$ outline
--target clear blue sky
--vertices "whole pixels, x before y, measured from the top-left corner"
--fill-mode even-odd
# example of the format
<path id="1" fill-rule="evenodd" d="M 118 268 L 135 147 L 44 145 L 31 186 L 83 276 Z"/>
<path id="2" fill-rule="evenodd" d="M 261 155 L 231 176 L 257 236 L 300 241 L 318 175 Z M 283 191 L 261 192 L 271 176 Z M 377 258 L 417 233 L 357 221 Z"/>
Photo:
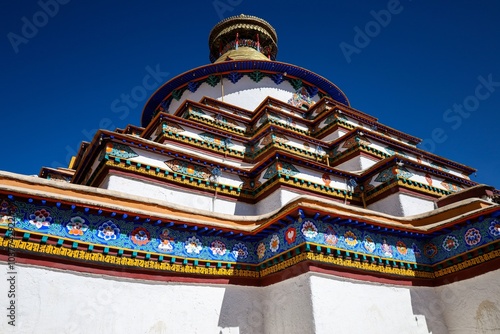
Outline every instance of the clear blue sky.
<path id="1" fill-rule="evenodd" d="M 99 127 L 124 127 L 128 124 L 139 125 L 141 112 L 146 99 L 140 100 L 127 116 L 113 112 L 112 103 L 123 94 L 129 94 L 134 87 L 141 85 L 149 66 L 168 73 L 167 80 L 188 70 L 208 63 L 208 35 L 212 27 L 222 18 L 243 13 L 261 17 L 274 26 L 278 34 L 278 60 L 304 67 L 325 77 L 339 86 L 349 98 L 353 107 L 379 118 L 380 122 L 425 140 L 434 153 L 478 169 L 472 180 L 500 187 L 499 123 L 500 114 L 500 2 L 496 1 L 389 1 L 287 1 L 233 0 L 149 1 L 94 1 L 62 0 L 56 11 L 54 0 L 46 1 L 51 15 L 42 14 L 42 2 L 0 0 L 1 54 L 1 149 L 0 169 L 25 174 L 38 174 L 42 166 L 66 166 L 71 155 L 76 154 L 79 144 Z M 453 110 L 455 105 L 466 105 L 460 112 Z M 364 41 L 359 31 L 369 34 Z M 28 28 L 35 23 L 36 31 Z"/>

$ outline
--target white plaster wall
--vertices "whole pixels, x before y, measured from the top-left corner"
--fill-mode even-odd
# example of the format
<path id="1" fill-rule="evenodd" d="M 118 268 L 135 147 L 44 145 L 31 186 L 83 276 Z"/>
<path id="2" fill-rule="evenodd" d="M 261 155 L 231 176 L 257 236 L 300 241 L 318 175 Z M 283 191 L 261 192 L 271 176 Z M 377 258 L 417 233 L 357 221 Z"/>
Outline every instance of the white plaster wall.
<path id="1" fill-rule="evenodd" d="M 348 132 L 344 129 L 338 129 L 336 130 L 327 136 L 322 139 L 322 140 L 326 142 L 330 142 L 335 140 L 345 135 Z"/>
<path id="2" fill-rule="evenodd" d="M 500 333 L 500 270 L 496 270 L 464 281 L 460 281 L 436 288 L 436 293 L 439 298 L 439 303 L 434 303 L 433 308 L 428 310 L 429 315 L 439 318 L 441 317 L 446 323 L 450 334 L 487 334 Z"/>
<path id="3" fill-rule="evenodd" d="M 163 184 L 157 184 L 141 180 L 137 180 L 119 175 L 107 175 L 99 188 L 109 189 L 137 196 L 145 197 L 185 206 L 202 210 L 210 211 L 227 214 L 240 215 L 258 215 L 268 213 L 280 208 L 300 194 L 284 189 L 278 189 L 267 197 L 255 204 L 251 204 L 239 201 L 232 201 L 213 196 L 209 196 L 199 193 L 187 191 L 169 187 Z"/>
<path id="4" fill-rule="evenodd" d="M 399 195 L 397 194 L 392 194 L 376 202 L 372 203 L 367 206 L 368 209 L 400 217 L 404 216 L 404 212 L 399 199 Z"/>
<path id="5" fill-rule="evenodd" d="M 403 193 L 399 193 L 398 196 L 403 208 L 403 212 L 404 216 L 409 216 L 419 214 L 426 212 L 431 211 L 435 209 L 435 202 L 429 199 L 420 198 L 415 196 L 413 196 Z"/>
<path id="6" fill-rule="evenodd" d="M 400 217 L 405 216 L 409 216 L 418 214 L 434 210 L 435 206 L 434 201 L 417 197 L 402 193 L 396 193 L 388 196 L 378 201 L 367 206 L 368 209 L 392 215 Z"/>
<path id="7" fill-rule="evenodd" d="M 432 291 L 433 288 L 396 286 L 370 283 L 317 274 L 312 274 L 310 279 L 313 313 L 316 333 L 333 333 L 340 334 L 363 333 L 377 334 L 400 333 L 425 334 L 446 334 L 446 328 L 442 326 L 434 326 L 433 330 L 429 330 L 427 321 L 424 315 L 415 313 L 412 304 L 412 290 L 422 290 Z"/>
<path id="8" fill-rule="evenodd" d="M 300 195 L 300 194 L 288 190 L 282 189 L 277 189 L 272 193 L 262 200 L 257 203 L 255 209 L 255 215 L 259 215 L 267 213 L 280 208 L 292 200 Z"/>
<path id="9" fill-rule="evenodd" d="M 335 166 L 335 168 L 344 171 L 358 171 L 362 169 L 361 162 L 359 156 L 358 156 L 351 159 L 340 164 Z"/>
<path id="10" fill-rule="evenodd" d="M 16 328 L 8 325 L 6 315 L 0 323 L 0 333 L 218 333 L 284 333 L 288 334 L 301 333 L 371 333 L 451 334 L 500 333 L 500 269 L 474 278 L 434 288 L 428 287 L 400 286 L 367 282 L 316 273 L 306 273 L 266 287 L 251 287 L 228 285 L 192 284 L 121 278 L 25 265 L 16 265 Z M 2 293 L 0 302 L 4 310 L 9 302 L 6 294 Z M 9 287 L 6 279 L 1 279 L 0 291 L 8 291 Z M 6 263 L 0 263 L 0 267 L 6 272 Z"/>
<path id="11" fill-rule="evenodd" d="M 226 199 L 213 198 L 213 209 L 209 210 L 219 213 L 222 213 L 235 215 L 246 216 L 251 216 L 256 215 L 255 211 L 256 211 L 255 205 L 239 201 L 233 200 L 235 201 L 230 201 Z"/>
<path id="12" fill-rule="evenodd" d="M 211 211 L 228 214 L 240 214 L 245 215 L 254 213 L 251 205 L 218 199 L 213 196 L 208 196 L 204 194 L 187 191 L 169 187 L 163 184 L 157 184 L 141 180 L 136 180 L 128 177 L 113 175 L 108 175 L 100 186 L 100 188 L 108 189 L 118 191 L 132 195 L 155 199 L 202 210 Z M 238 204 L 238 212 L 235 211 Z"/>
<path id="13" fill-rule="evenodd" d="M 1 297 L 3 313 L 0 328 L 0 333 L 107 333 L 224 333 L 255 333 L 255 323 L 264 323 L 259 309 L 255 309 L 260 303 L 262 296 L 258 288 L 241 286 L 173 283 L 125 279 L 28 266 L 17 266 L 17 301 L 16 326 L 14 330 L 7 324 L 4 307 L 7 301 L 7 296 Z M 2 279 L 0 285 L 3 292 L 8 290 L 6 279 Z M 5 263 L 0 268 L 5 269 Z"/>
<path id="14" fill-rule="evenodd" d="M 310 284 L 310 274 L 304 274 L 264 288 L 262 290 L 261 308 L 265 319 L 264 330 L 257 330 L 253 333 L 286 334 L 310 334 L 317 333 L 315 327 L 312 309 L 312 296 Z"/>
<path id="15" fill-rule="evenodd" d="M 231 104 L 250 110 L 255 110 L 260 103 L 269 96 L 286 103 L 291 99 L 295 90 L 288 81 L 284 81 L 280 85 L 276 85 L 270 78 L 266 77 L 257 83 L 256 83 L 247 76 L 243 76 L 236 84 L 232 84 L 228 79 L 224 78 L 224 102 Z M 317 102 L 319 99 L 318 94 L 311 100 Z"/>
<path id="16" fill-rule="evenodd" d="M 285 81 L 277 86 L 268 76 L 257 83 L 248 77 L 244 75 L 235 85 L 227 78 L 223 78 L 224 92 L 224 97 L 223 102 L 231 104 L 252 111 L 268 96 L 275 98 L 286 103 L 290 99 L 295 91 L 289 82 Z M 222 101 L 221 82 L 214 87 L 212 87 L 206 83 L 202 83 L 195 93 L 186 90 L 178 101 L 173 99 L 169 107 L 169 112 L 172 113 L 176 110 L 183 104 L 185 100 L 200 101 L 205 95 Z M 315 96 L 314 101 L 318 101 L 318 96 Z"/>
<path id="17" fill-rule="evenodd" d="M 378 160 L 376 161 L 368 158 L 364 156 L 360 156 L 360 165 L 362 170 L 365 170 L 369 168 L 375 164 Z"/>

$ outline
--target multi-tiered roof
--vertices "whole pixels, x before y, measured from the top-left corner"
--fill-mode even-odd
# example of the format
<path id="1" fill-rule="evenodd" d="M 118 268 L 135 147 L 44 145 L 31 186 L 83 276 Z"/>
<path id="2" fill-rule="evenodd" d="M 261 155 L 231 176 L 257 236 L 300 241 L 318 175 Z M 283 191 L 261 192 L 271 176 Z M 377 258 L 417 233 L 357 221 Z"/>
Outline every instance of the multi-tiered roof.
<path id="1" fill-rule="evenodd" d="M 25 258 L 51 255 L 52 261 L 90 262 L 91 266 L 112 270 L 118 266 L 131 273 L 144 272 L 149 278 L 160 279 L 166 273 L 203 279 L 208 278 L 257 285 L 282 279 L 286 271 L 294 268 L 294 275 L 318 266 L 333 270 L 364 271 L 396 280 L 437 281 L 474 264 L 472 258 L 485 262 L 499 256 L 500 208 L 496 203 L 499 191 L 469 180 L 474 169 L 419 149 L 420 139 L 383 125 L 374 117 L 352 108 L 345 94 L 332 82 L 303 68 L 277 61 L 277 34 L 266 21 L 252 16 L 241 15 L 224 20 L 214 27 L 209 36 L 210 63 L 181 74 L 162 85 L 147 102 L 142 113 L 141 125 L 113 131 L 99 130 L 91 143 L 84 143 L 68 169 L 42 168 L 39 180 L 5 173 L 0 175 L 5 221 L 16 221 L 20 232 L 16 245 Z"/>

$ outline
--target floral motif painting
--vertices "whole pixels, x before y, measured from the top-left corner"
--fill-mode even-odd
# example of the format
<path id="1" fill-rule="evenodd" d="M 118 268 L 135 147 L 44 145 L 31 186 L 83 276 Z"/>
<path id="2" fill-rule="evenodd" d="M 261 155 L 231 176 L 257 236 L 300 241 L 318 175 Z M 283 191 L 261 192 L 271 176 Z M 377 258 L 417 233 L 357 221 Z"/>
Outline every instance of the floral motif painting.
<path id="1" fill-rule="evenodd" d="M 333 246 L 335 246 L 336 245 L 338 241 L 338 237 L 333 227 L 329 225 L 328 225 L 324 234 L 325 243 L 328 245 Z"/>
<path id="2" fill-rule="evenodd" d="M 182 174 L 189 176 L 200 178 L 204 180 L 208 180 L 212 174 L 210 170 L 206 167 L 194 164 L 193 163 L 177 159 L 173 159 L 171 160 L 163 162 L 174 172 Z"/>
<path id="3" fill-rule="evenodd" d="M 222 256 L 226 253 L 226 245 L 220 240 L 216 240 L 211 243 L 210 248 L 212 252 L 213 255 L 217 255 Z"/>
<path id="4" fill-rule="evenodd" d="M 143 227 L 137 227 L 131 232 L 130 237 L 131 241 L 135 244 L 140 246 L 143 245 L 147 244 L 151 239 L 150 232 L 146 229 Z"/>
<path id="5" fill-rule="evenodd" d="M 285 143 L 289 142 L 289 139 L 285 136 L 281 134 L 277 133 L 277 134 L 272 133 L 274 134 L 269 134 L 264 137 L 261 141 L 261 145 L 265 146 L 266 145 L 270 144 L 274 139 L 274 142 Z"/>
<path id="6" fill-rule="evenodd" d="M 471 228 L 467 230 L 464 236 L 465 242 L 468 246 L 474 246 L 480 243 L 482 237 L 480 231 L 476 228 Z"/>
<path id="7" fill-rule="evenodd" d="M 376 182 L 386 182 L 391 180 L 395 178 L 396 176 L 400 178 L 410 179 L 414 174 L 409 171 L 403 166 L 393 166 L 395 167 L 388 168 L 379 173 L 377 177 L 375 179 Z"/>
<path id="8" fill-rule="evenodd" d="M 113 240 L 117 239 L 120 234 L 120 229 L 116 224 L 111 221 L 107 221 L 103 223 L 98 227 L 98 237 L 106 241 Z"/>
<path id="9" fill-rule="evenodd" d="M 110 142 L 106 144 L 106 154 L 117 157 L 127 159 L 133 158 L 139 156 L 133 149 L 128 146 L 121 144 Z"/>
<path id="10" fill-rule="evenodd" d="M 285 232 L 285 239 L 288 244 L 291 244 L 295 242 L 297 236 L 297 232 L 295 227 L 289 227 Z"/>
<path id="11" fill-rule="evenodd" d="M 329 174 L 328 173 L 324 173 L 322 176 L 322 180 L 327 187 L 329 187 L 330 183 L 331 183 L 331 179 Z"/>
<path id="12" fill-rule="evenodd" d="M 431 160 L 430 165 L 433 167 L 437 169 L 445 172 L 449 172 L 450 170 L 446 167 L 440 164 L 436 163 L 432 161 Z"/>
<path id="13" fill-rule="evenodd" d="M 458 185 L 447 180 L 443 180 L 441 183 L 442 186 L 447 190 L 451 192 L 457 192 L 463 189 L 463 188 Z"/>
<path id="14" fill-rule="evenodd" d="M 363 243 L 363 247 L 368 253 L 372 253 L 375 251 L 376 247 L 376 245 L 372 238 L 368 236 L 365 236 Z"/>
<path id="15" fill-rule="evenodd" d="M 175 133 L 179 133 L 185 131 L 179 124 L 172 122 L 167 121 L 162 124 L 162 129 L 164 133 L 169 132 Z"/>
<path id="16" fill-rule="evenodd" d="M 436 245 L 432 243 L 427 243 L 429 244 L 424 245 L 424 255 L 429 258 L 432 258 L 436 256 L 438 252 L 437 247 Z"/>
<path id="17" fill-rule="evenodd" d="M 443 241 L 442 245 L 445 250 L 449 252 L 450 251 L 455 249 L 458 248 L 459 244 L 458 240 L 455 236 L 451 235 L 448 235 Z"/>
<path id="18" fill-rule="evenodd" d="M 191 106 L 189 112 L 194 115 L 199 116 L 205 116 L 206 114 L 203 110 L 197 107 L 195 107 Z"/>
<path id="19" fill-rule="evenodd" d="M 385 149 L 389 154 L 389 155 L 393 156 L 393 155 L 397 154 L 403 157 L 408 157 L 408 156 L 405 152 L 400 149 L 389 147 L 385 147 Z"/>
<path id="20" fill-rule="evenodd" d="M 432 186 L 432 182 L 433 182 L 431 175 L 428 173 L 426 173 L 425 176 L 425 178 L 427 182 L 430 186 Z"/>
<path id="21" fill-rule="evenodd" d="M 500 219 L 496 218 L 490 222 L 488 229 L 488 232 L 494 237 L 499 237 L 500 235 Z"/>
<path id="22" fill-rule="evenodd" d="M 340 113 L 336 113 L 328 115 L 325 121 L 324 125 L 328 125 L 340 119 L 341 120 L 347 121 L 348 120 L 346 116 L 344 114 Z"/>
<path id="23" fill-rule="evenodd" d="M 269 179 L 271 178 L 278 173 L 286 175 L 293 176 L 299 173 L 299 171 L 296 167 L 291 164 L 287 162 L 276 161 L 270 165 L 264 174 L 263 178 L 265 179 Z"/>
<path id="24" fill-rule="evenodd" d="M 196 236 L 191 236 L 193 237 L 188 238 L 185 243 L 185 249 L 188 254 L 200 254 L 203 248 L 202 243 Z"/>
<path id="25" fill-rule="evenodd" d="M 0 204 L 0 216 L 10 216 L 17 211 L 17 208 L 9 201 L 4 199 Z"/>
<path id="26" fill-rule="evenodd" d="M 270 242 L 270 249 L 272 253 L 277 252 L 279 248 L 280 242 L 279 238 L 277 234 L 274 234 L 271 239 Z"/>
<path id="27" fill-rule="evenodd" d="M 368 139 L 361 137 L 357 136 L 355 137 L 351 137 L 346 140 L 342 145 L 342 148 L 346 148 L 347 149 L 355 146 L 358 144 L 368 146 L 372 144 Z"/>
<path id="28" fill-rule="evenodd" d="M 295 107 L 300 108 L 306 110 L 308 110 L 310 106 L 314 104 L 314 102 L 311 98 L 309 93 L 305 87 L 302 87 L 297 90 L 296 91 L 288 101 L 289 104 Z"/>
<path id="29" fill-rule="evenodd" d="M 71 235 L 75 237 L 79 237 L 83 235 L 88 229 L 89 227 L 84 218 L 83 218 L 79 216 L 75 216 L 77 217 L 72 217 L 68 223 L 66 225 L 67 232 Z"/>
<path id="30" fill-rule="evenodd" d="M 233 120 L 229 119 L 225 117 L 220 114 L 211 114 L 212 117 L 217 123 L 231 126 L 232 127 L 237 127 L 238 125 L 238 123 Z"/>
<path id="31" fill-rule="evenodd" d="M 390 246 L 385 238 L 384 238 L 382 243 L 380 247 L 381 248 L 381 252 L 384 257 L 387 257 L 392 258 L 393 256 L 393 250 L 391 246 L 391 244 Z"/>
<path id="32" fill-rule="evenodd" d="M 165 227 L 160 224 L 142 224 L 142 219 L 123 215 L 115 218 L 111 218 L 81 209 L 52 207 L 37 208 L 33 202 L 16 205 L 16 228 L 20 230 L 31 231 L 46 227 L 51 236 L 67 238 L 71 238 L 78 243 L 117 247 L 151 254 L 158 253 L 168 254 L 177 258 L 188 257 L 210 261 L 214 259 L 230 263 L 234 261 L 256 265 L 273 258 L 281 252 L 287 252 L 306 242 L 312 246 L 316 245 L 361 254 L 410 263 L 416 262 L 425 266 L 442 262 L 496 241 L 500 236 L 500 220 L 495 213 L 481 218 L 472 218 L 468 224 L 460 226 L 443 235 L 429 235 L 413 241 L 410 235 L 400 237 L 384 233 L 373 228 L 368 230 L 358 226 L 344 224 L 334 216 L 330 219 L 315 219 L 303 213 L 297 218 L 288 217 L 286 226 L 283 219 L 267 236 L 247 243 L 245 237 L 241 235 L 235 240 L 229 237 L 227 233 L 217 233 L 207 230 Z"/>
<path id="33" fill-rule="evenodd" d="M 51 224 L 52 220 L 52 217 L 50 217 L 50 213 L 44 209 L 42 209 L 36 211 L 28 217 L 30 217 L 29 223 L 33 225 L 38 229 L 44 229 L 48 228 Z"/>
<path id="34" fill-rule="evenodd" d="M 266 248 L 264 243 L 262 241 L 257 247 L 257 255 L 259 259 L 261 259 L 265 256 Z"/>
<path id="35" fill-rule="evenodd" d="M 170 231 L 166 228 L 161 231 L 161 232 L 159 236 L 160 244 L 159 242 L 158 249 L 161 251 L 165 252 L 169 252 L 173 251 L 174 246 L 173 244 L 174 240 L 173 239 L 170 235 Z"/>
<path id="36" fill-rule="evenodd" d="M 350 230 L 344 233 L 344 240 L 347 246 L 351 247 L 355 247 L 356 246 L 358 242 L 356 234 Z"/>
<path id="37" fill-rule="evenodd" d="M 248 249 L 246 245 L 244 243 L 240 242 L 234 245 L 232 251 L 233 254 L 237 260 L 242 260 L 248 257 Z"/>
<path id="38" fill-rule="evenodd" d="M 212 134 L 208 133 L 201 133 L 197 135 L 206 142 L 211 143 L 217 145 L 225 146 L 229 147 L 233 145 L 232 141 L 220 136 L 216 136 Z"/>
<path id="39" fill-rule="evenodd" d="M 243 175 L 238 175 L 241 181 L 243 181 L 240 185 L 239 187 L 242 189 L 252 190 L 257 188 L 261 186 L 261 182 L 257 180 L 255 180 L 251 178 L 242 176 Z"/>
<path id="40" fill-rule="evenodd" d="M 406 244 L 402 241 L 397 241 L 396 244 L 396 248 L 399 254 L 400 253 L 402 255 L 406 255 L 407 253 L 407 249 Z"/>
<path id="41" fill-rule="evenodd" d="M 305 237 L 311 239 L 316 237 L 318 233 L 318 230 L 314 222 L 310 221 L 311 220 L 306 220 L 302 225 L 301 231 Z"/>

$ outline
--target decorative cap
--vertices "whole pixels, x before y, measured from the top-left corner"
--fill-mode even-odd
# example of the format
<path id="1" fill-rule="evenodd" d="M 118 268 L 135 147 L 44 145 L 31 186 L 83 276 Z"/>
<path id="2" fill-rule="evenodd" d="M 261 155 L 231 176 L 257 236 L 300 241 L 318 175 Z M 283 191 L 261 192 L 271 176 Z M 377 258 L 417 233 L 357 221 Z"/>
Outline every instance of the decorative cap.
<path id="1" fill-rule="evenodd" d="M 242 14 L 240 15 L 227 18 L 216 24 L 210 33 L 209 38 L 210 59 L 211 63 L 229 60 L 241 60 L 258 59 L 262 60 L 267 59 L 272 60 L 276 60 L 277 50 L 277 34 L 273 27 L 266 21 L 257 17 Z"/>

